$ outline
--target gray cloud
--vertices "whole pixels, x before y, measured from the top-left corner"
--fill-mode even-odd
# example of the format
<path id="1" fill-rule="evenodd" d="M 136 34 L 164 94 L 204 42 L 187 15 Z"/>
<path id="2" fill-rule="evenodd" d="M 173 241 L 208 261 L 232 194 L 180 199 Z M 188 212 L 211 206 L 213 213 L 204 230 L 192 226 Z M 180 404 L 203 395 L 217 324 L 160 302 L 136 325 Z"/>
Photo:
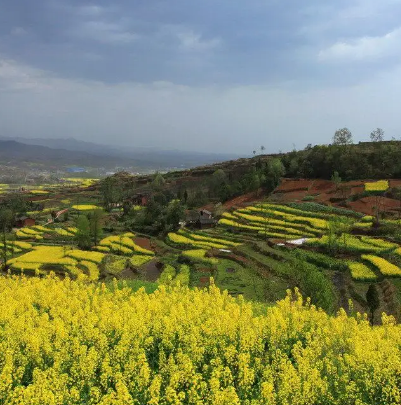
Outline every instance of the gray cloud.
<path id="1" fill-rule="evenodd" d="M 401 89 L 400 68 L 380 76 L 373 81 L 348 88 L 332 88 L 299 92 L 290 88 L 285 89 L 280 86 L 247 86 L 223 87 L 219 86 L 193 87 L 164 82 L 157 82 L 149 84 L 132 83 L 110 84 L 57 78 L 46 72 L 18 65 L 8 60 L 0 65 L 0 92 L 7 97 L 0 97 L 0 131 L 4 134 L 54 136 L 74 136 L 81 139 L 135 146 L 155 145 L 170 148 L 249 153 L 263 143 L 268 151 L 289 150 L 294 142 L 299 148 L 309 143 L 329 143 L 335 128 L 347 125 L 352 129 L 357 140 L 367 139 L 371 129 L 379 125 L 385 128 L 389 136 L 396 135 L 400 125 L 394 119 L 398 112 L 397 100 Z"/>
<path id="2" fill-rule="evenodd" d="M 349 126 L 358 139 L 366 138 L 372 128 L 381 126 L 397 138 L 400 128 L 396 108 L 400 85 L 400 25 L 401 2 L 394 0 L 336 0 L 329 3 L 315 0 L 294 5 L 293 0 L 251 0 L 246 2 L 232 1 L 154 0 L 131 2 L 97 0 L 85 2 L 81 0 L 45 0 L 38 2 L 5 0 L 0 17 L 0 134 L 11 136 L 75 136 L 83 139 L 143 146 L 155 145 L 167 148 L 249 152 L 263 144 L 271 151 L 291 149 L 293 143 L 300 147 L 308 143 L 328 142 L 337 127 Z"/>

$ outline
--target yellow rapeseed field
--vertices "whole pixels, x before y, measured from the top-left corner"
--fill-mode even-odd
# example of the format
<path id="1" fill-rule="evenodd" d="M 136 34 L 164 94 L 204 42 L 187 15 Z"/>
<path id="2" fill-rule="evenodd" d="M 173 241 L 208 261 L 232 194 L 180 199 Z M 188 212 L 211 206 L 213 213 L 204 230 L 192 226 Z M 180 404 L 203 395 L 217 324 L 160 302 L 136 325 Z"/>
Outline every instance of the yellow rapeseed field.
<path id="1" fill-rule="evenodd" d="M 364 318 L 348 318 L 342 310 L 335 318 L 304 303 L 299 296 L 288 297 L 260 315 L 255 313 L 253 304 L 234 298 L 212 286 L 210 290 L 190 290 L 184 287 L 167 290 L 163 287 L 149 296 L 142 290 L 134 294 L 128 289 L 108 289 L 103 285 L 89 285 L 68 280 L 7 277 L 0 280 L 0 403 L 14 405 L 76 405 L 81 404 L 118 405 L 232 405 L 397 404 L 401 403 L 401 327 L 394 324 L 392 318 L 383 317 L 384 325 L 372 328 Z"/>
<path id="2" fill-rule="evenodd" d="M 80 204 L 82 205 L 74 205 L 70 208 L 80 211 L 88 211 L 99 210 L 102 208 L 96 205 L 86 204 L 87 205 Z"/>
<path id="3" fill-rule="evenodd" d="M 389 184 L 388 180 L 380 180 L 380 181 L 365 183 L 365 191 L 385 191 L 389 188 Z"/>
<path id="4" fill-rule="evenodd" d="M 167 237 L 168 240 L 174 243 L 182 245 L 185 245 L 202 248 L 215 248 L 219 249 L 223 248 L 227 248 L 228 246 L 224 244 L 221 244 L 203 240 L 199 241 L 194 240 L 187 237 L 183 235 L 171 232 L 170 232 Z"/>

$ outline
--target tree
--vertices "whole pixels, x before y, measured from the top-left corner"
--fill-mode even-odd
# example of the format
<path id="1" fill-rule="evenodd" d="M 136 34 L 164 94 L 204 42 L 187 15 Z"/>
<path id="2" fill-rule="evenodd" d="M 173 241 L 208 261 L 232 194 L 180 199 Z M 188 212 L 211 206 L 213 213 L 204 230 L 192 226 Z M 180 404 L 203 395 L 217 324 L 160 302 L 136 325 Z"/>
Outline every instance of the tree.
<path id="1" fill-rule="evenodd" d="M 338 145 L 348 145 L 353 143 L 352 135 L 351 131 L 347 128 L 346 127 L 336 131 L 333 137 L 333 144 Z"/>
<path id="2" fill-rule="evenodd" d="M 103 232 L 102 222 L 103 220 L 104 214 L 102 210 L 98 209 L 91 213 L 89 217 L 90 229 L 90 235 L 92 238 L 95 245 L 97 245 L 99 240 L 100 239 Z"/>
<path id="3" fill-rule="evenodd" d="M 164 210 L 165 220 L 165 228 L 164 232 L 176 231 L 179 227 L 179 223 L 184 219 L 185 211 L 184 207 L 180 200 L 172 200 Z"/>
<path id="4" fill-rule="evenodd" d="M 257 172 L 256 172 L 252 174 L 250 186 L 251 191 L 257 191 L 257 195 L 258 193 L 258 191 L 261 185 L 260 177 L 259 176 Z"/>
<path id="5" fill-rule="evenodd" d="M 156 190 L 161 190 L 165 183 L 165 179 L 164 178 L 161 174 L 157 172 L 154 179 L 152 183 L 152 187 Z"/>
<path id="6" fill-rule="evenodd" d="M 121 185 L 116 177 L 108 177 L 101 181 L 100 187 L 100 191 L 102 204 L 106 211 L 110 212 L 113 206 L 121 200 L 123 196 L 123 191 Z"/>
<path id="7" fill-rule="evenodd" d="M 366 298 L 369 308 L 371 312 L 371 323 L 373 326 L 374 318 L 374 312 L 378 309 L 380 304 L 378 292 L 376 286 L 373 284 L 371 284 L 368 289 L 367 293 L 366 294 Z"/>
<path id="8" fill-rule="evenodd" d="M 16 215 L 25 214 L 27 210 L 28 206 L 27 200 L 20 194 L 16 193 L 12 193 L 8 194 L 2 199 L 1 203 L 1 207 L 10 209 L 14 217 Z"/>
<path id="9" fill-rule="evenodd" d="M 217 197 L 220 199 L 224 198 L 223 192 L 225 189 L 226 184 L 227 186 L 228 181 L 226 173 L 221 169 L 217 169 L 213 174 L 210 180 L 210 184 L 209 188 L 210 192 L 213 197 Z"/>
<path id="10" fill-rule="evenodd" d="M 353 225 L 353 221 L 349 218 L 344 217 L 344 218 L 339 217 L 335 216 L 330 220 L 328 222 L 327 237 L 328 235 L 328 247 L 331 253 L 336 253 L 338 249 L 342 245 L 345 249 L 347 245 L 347 241 L 346 237 Z"/>
<path id="11" fill-rule="evenodd" d="M 335 184 L 336 188 L 336 191 L 338 191 L 340 185 L 342 180 L 337 171 L 335 171 L 332 176 L 331 179 L 331 181 Z"/>
<path id="12" fill-rule="evenodd" d="M 280 180 L 285 174 L 285 168 L 280 158 L 275 158 L 273 159 L 268 161 L 266 176 L 266 178 L 267 186 L 272 190 L 278 186 Z"/>
<path id="13" fill-rule="evenodd" d="M 383 129 L 379 128 L 378 128 L 371 132 L 370 137 L 371 141 L 374 142 L 382 142 L 384 138 L 384 133 Z"/>
<path id="14" fill-rule="evenodd" d="M 265 149 L 265 146 L 261 145 L 261 146 L 260 148 L 262 155 Z"/>
<path id="15" fill-rule="evenodd" d="M 75 239 L 79 248 L 84 249 L 89 249 L 91 246 L 91 236 L 90 223 L 86 215 L 80 215 L 78 218 L 76 223 L 77 231 L 75 235 Z"/>
<path id="16" fill-rule="evenodd" d="M 5 270 L 7 267 L 8 252 L 7 241 L 7 235 L 11 230 L 14 217 L 12 210 L 8 208 L 2 208 L 0 211 L 0 223 L 1 241 L 2 245 L 1 256 L 3 262 L 2 265 L 2 270 Z"/>

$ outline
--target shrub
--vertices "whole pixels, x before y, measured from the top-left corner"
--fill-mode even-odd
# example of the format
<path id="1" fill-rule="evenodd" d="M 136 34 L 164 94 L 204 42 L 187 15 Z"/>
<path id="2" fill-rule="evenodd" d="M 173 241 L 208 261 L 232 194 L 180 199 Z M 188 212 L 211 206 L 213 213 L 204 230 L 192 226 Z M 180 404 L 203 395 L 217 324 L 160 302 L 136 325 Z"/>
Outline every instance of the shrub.
<path id="1" fill-rule="evenodd" d="M 176 275 L 176 271 L 174 267 L 168 264 L 166 266 L 165 264 L 163 271 L 160 276 L 158 280 L 159 283 L 162 284 L 167 284 L 171 282 L 174 278 Z"/>

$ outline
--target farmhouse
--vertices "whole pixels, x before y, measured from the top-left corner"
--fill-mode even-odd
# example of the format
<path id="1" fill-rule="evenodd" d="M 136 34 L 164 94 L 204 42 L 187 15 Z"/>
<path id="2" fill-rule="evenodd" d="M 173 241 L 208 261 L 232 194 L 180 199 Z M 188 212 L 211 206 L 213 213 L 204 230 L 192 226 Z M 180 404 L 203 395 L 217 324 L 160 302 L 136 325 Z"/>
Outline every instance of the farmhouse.
<path id="1" fill-rule="evenodd" d="M 201 218 L 206 219 L 211 219 L 212 217 L 212 213 L 210 211 L 203 209 L 205 210 L 200 210 L 199 214 Z"/>
<path id="2" fill-rule="evenodd" d="M 20 216 L 22 217 L 17 217 L 15 222 L 15 226 L 18 228 L 26 227 L 30 226 L 34 226 L 36 223 L 35 219 L 27 217 L 28 216 Z"/>
<path id="3" fill-rule="evenodd" d="M 187 212 L 186 217 L 186 224 L 187 226 L 201 229 L 214 227 L 217 223 L 217 220 L 213 218 L 213 216 L 211 212 L 207 210 L 202 210 L 198 211 L 192 210 Z"/>
<path id="4" fill-rule="evenodd" d="M 200 217 L 198 221 L 196 223 L 196 227 L 198 227 L 200 229 L 211 228 L 216 226 L 217 222 L 217 220 L 213 218 L 206 218 Z"/>
<path id="5" fill-rule="evenodd" d="M 145 206 L 146 206 L 149 200 L 150 196 L 150 194 L 148 193 L 141 193 L 134 195 L 132 198 L 132 202 L 134 205 Z"/>

